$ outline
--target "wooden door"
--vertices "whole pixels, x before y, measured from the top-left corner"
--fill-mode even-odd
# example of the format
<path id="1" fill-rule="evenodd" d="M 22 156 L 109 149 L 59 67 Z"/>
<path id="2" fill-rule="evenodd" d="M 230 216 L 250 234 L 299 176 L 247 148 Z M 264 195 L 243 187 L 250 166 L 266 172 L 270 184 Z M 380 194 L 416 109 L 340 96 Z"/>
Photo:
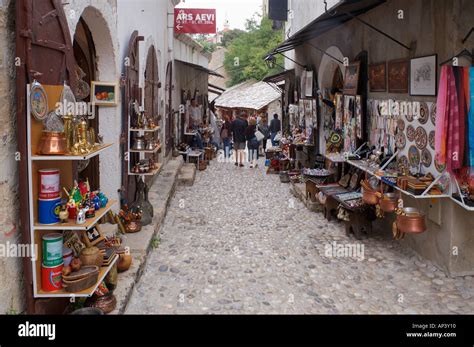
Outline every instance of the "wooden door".
<path id="1" fill-rule="evenodd" d="M 139 176 L 129 176 L 129 161 L 136 161 L 138 158 L 138 153 L 128 153 L 128 138 L 130 135 L 128 130 L 130 109 L 133 102 L 141 104 L 141 94 L 139 86 L 139 43 L 144 40 L 144 36 L 139 36 L 138 31 L 134 31 L 131 36 L 127 51 L 127 55 L 124 60 L 123 96 L 122 100 L 122 134 L 121 138 L 122 156 L 123 160 L 122 165 L 122 203 L 129 203 L 133 202 L 136 188 L 136 181 L 134 178 Z"/>
<path id="2" fill-rule="evenodd" d="M 61 85 L 67 80 L 74 92 L 77 86 L 77 78 L 74 72 L 76 63 L 73 53 L 71 38 L 61 0 L 16 0 L 16 55 L 19 59 L 20 64 L 16 66 L 17 127 L 18 149 L 22 159 L 18 162 L 19 178 L 20 218 L 19 226 L 23 244 L 31 244 L 29 225 L 29 201 L 28 164 L 28 151 L 27 144 L 26 85 L 36 80 L 42 84 Z M 25 257 L 23 261 L 24 267 L 24 286 L 28 313 L 60 313 L 69 299 L 57 299 L 33 300 L 33 282 L 31 259 Z"/>
<path id="3" fill-rule="evenodd" d="M 173 135 L 173 131 L 172 131 L 174 124 L 173 118 L 174 110 L 172 106 L 172 94 L 173 90 L 172 71 L 172 61 L 167 63 L 166 74 L 166 103 L 165 118 L 166 116 L 165 123 L 165 143 L 166 147 L 165 156 L 168 156 L 173 146 L 174 140 Z"/>

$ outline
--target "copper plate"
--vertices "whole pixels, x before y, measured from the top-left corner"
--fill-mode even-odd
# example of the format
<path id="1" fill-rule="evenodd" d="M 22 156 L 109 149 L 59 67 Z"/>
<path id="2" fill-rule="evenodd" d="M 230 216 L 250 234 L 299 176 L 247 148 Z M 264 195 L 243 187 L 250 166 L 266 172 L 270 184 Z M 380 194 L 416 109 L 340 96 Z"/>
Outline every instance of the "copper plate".
<path id="1" fill-rule="evenodd" d="M 429 134 L 428 139 L 429 146 L 433 149 L 435 149 L 435 131 L 431 131 Z"/>
<path id="2" fill-rule="evenodd" d="M 415 134 L 415 143 L 418 149 L 422 150 L 426 148 L 428 140 L 426 130 L 422 127 L 420 126 L 416 129 Z"/>
<path id="3" fill-rule="evenodd" d="M 422 164 L 426 167 L 430 167 L 432 163 L 432 156 L 429 150 L 425 148 L 425 149 L 422 150 L 421 155 L 421 160 Z"/>
<path id="4" fill-rule="evenodd" d="M 405 148 L 406 144 L 406 138 L 404 133 L 402 132 L 398 132 L 395 138 L 397 148 L 400 150 L 402 150 Z"/>
<path id="5" fill-rule="evenodd" d="M 426 102 L 420 102 L 420 114 L 418 120 L 420 123 L 421 124 L 426 124 L 430 116 L 430 114 Z"/>
<path id="6" fill-rule="evenodd" d="M 436 125 L 436 119 L 437 105 L 436 103 L 432 103 L 430 111 L 430 119 L 432 124 L 435 125 Z"/>
<path id="7" fill-rule="evenodd" d="M 418 166 L 420 163 L 420 151 L 415 147 L 417 146 L 411 145 L 408 152 L 408 157 L 410 165 L 414 167 Z"/>
<path id="8" fill-rule="evenodd" d="M 408 125 L 407 128 L 406 133 L 407 138 L 410 142 L 414 141 L 415 137 L 415 129 L 412 125 Z"/>
<path id="9" fill-rule="evenodd" d="M 441 164 L 437 161 L 436 157 L 434 161 L 434 162 L 436 170 L 441 173 L 445 171 L 446 167 L 446 165 L 445 164 Z"/>

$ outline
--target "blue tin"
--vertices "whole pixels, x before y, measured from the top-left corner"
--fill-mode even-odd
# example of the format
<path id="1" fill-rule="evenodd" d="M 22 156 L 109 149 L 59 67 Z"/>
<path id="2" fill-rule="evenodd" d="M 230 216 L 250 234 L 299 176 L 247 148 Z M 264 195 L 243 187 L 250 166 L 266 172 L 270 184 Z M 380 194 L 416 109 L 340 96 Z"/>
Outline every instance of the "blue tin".
<path id="1" fill-rule="evenodd" d="M 59 215 L 61 204 L 61 199 L 60 197 L 52 199 L 38 199 L 38 223 L 48 225 L 55 224 L 60 222 Z"/>

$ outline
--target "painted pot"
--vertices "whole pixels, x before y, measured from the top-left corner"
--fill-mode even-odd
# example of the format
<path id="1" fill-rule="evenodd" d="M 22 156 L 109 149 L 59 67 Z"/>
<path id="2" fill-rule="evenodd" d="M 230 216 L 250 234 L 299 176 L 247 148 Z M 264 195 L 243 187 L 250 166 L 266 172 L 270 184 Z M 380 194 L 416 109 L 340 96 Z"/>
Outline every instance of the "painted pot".
<path id="1" fill-rule="evenodd" d="M 41 271 L 42 271 L 41 276 L 41 286 L 43 291 L 49 292 L 58 290 L 62 288 L 62 274 L 63 264 L 61 263 L 60 265 L 52 267 L 48 267 L 43 264 Z"/>
<path id="2" fill-rule="evenodd" d="M 61 198 L 60 197 L 52 199 L 38 199 L 38 222 L 41 224 L 49 225 L 58 223 L 60 221 L 59 217 L 59 213 L 61 208 Z"/>
<path id="3" fill-rule="evenodd" d="M 45 235 L 42 237 L 43 265 L 48 267 L 52 267 L 57 266 L 63 263 L 63 235 L 59 233 L 51 233 Z"/>
<path id="4" fill-rule="evenodd" d="M 38 170 L 39 178 L 39 199 L 49 199 L 58 198 L 60 195 L 60 173 L 59 169 L 44 169 Z"/>

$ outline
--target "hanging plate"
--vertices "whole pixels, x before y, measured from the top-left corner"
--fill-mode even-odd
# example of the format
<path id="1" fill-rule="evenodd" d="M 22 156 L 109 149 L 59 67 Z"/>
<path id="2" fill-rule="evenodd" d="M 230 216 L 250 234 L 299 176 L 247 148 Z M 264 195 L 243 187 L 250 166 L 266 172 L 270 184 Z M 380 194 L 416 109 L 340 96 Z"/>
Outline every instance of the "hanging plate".
<path id="1" fill-rule="evenodd" d="M 401 170 L 402 172 L 408 169 L 409 169 L 409 162 L 407 156 L 403 155 L 397 159 L 397 166 L 400 172 Z"/>
<path id="2" fill-rule="evenodd" d="M 55 132 L 64 132 L 64 124 L 60 115 L 57 114 L 56 111 L 52 111 L 50 112 L 49 112 L 44 122 L 44 127 L 46 131 Z"/>
<path id="3" fill-rule="evenodd" d="M 402 150 L 405 148 L 406 144 L 406 138 L 404 133 L 400 131 L 401 132 L 398 132 L 395 138 L 397 148 L 400 150 Z"/>
<path id="4" fill-rule="evenodd" d="M 446 164 L 444 163 L 442 164 L 438 162 L 436 158 L 435 158 L 434 162 L 436 170 L 441 173 L 446 170 Z"/>
<path id="5" fill-rule="evenodd" d="M 415 143 L 418 149 L 422 150 L 426 148 L 428 139 L 427 140 L 427 135 L 426 130 L 422 127 L 420 126 L 416 129 L 415 134 Z"/>
<path id="6" fill-rule="evenodd" d="M 437 105 L 436 103 L 432 103 L 430 113 L 430 119 L 432 124 L 436 126 L 436 119 Z"/>
<path id="7" fill-rule="evenodd" d="M 330 137 L 329 142 L 335 145 L 337 145 L 341 143 L 342 141 L 342 139 L 340 135 L 336 133 L 332 133 L 332 135 Z"/>
<path id="8" fill-rule="evenodd" d="M 407 131 L 407 138 L 410 142 L 414 141 L 415 137 L 415 129 L 412 125 L 408 125 L 407 128 L 406 133 Z"/>
<path id="9" fill-rule="evenodd" d="M 425 148 L 425 149 L 422 150 L 421 155 L 421 161 L 423 165 L 423 166 L 427 167 L 427 168 L 431 166 L 432 162 L 432 156 L 429 150 Z"/>
<path id="10" fill-rule="evenodd" d="M 417 146 L 411 145 L 408 152 L 408 159 L 411 167 L 417 167 L 420 163 L 420 151 L 415 147 Z"/>
<path id="11" fill-rule="evenodd" d="M 82 80 L 80 80 L 79 82 L 78 80 L 78 85 L 76 93 L 76 98 L 80 100 L 84 100 L 86 98 L 90 95 L 90 87 L 88 83 Z"/>
<path id="12" fill-rule="evenodd" d="M 429 133 L 428 140 L 429 145 L 434 151 L 435 147 L 435 131 L 432 131 Z"/>
<path id="13" fill-rule="evenodd" d="M 48 112 L 48 103 L 47 96 L 46 92 L 40 83 L 36 81 L 34 81 L 31 87 L 30 92 L 30 106 L 31 112 L 35 119 L 39 121 L 43 121 L 46 117 Z"/>
<path id="14" fill-rule="evenodd" d="M 418 120 L 420 123 L 421 124 L 426 124 L 430 115 L 426 102 L 420 102 L 420 114 Z"/>
<path id="15" fill-rule="evenodd" d="M 405 122 L 404 120 L 400 118 L 399 120 L 398 118 L 397 124 L 398 130 L 401 132 L 405 130 Z"/>

